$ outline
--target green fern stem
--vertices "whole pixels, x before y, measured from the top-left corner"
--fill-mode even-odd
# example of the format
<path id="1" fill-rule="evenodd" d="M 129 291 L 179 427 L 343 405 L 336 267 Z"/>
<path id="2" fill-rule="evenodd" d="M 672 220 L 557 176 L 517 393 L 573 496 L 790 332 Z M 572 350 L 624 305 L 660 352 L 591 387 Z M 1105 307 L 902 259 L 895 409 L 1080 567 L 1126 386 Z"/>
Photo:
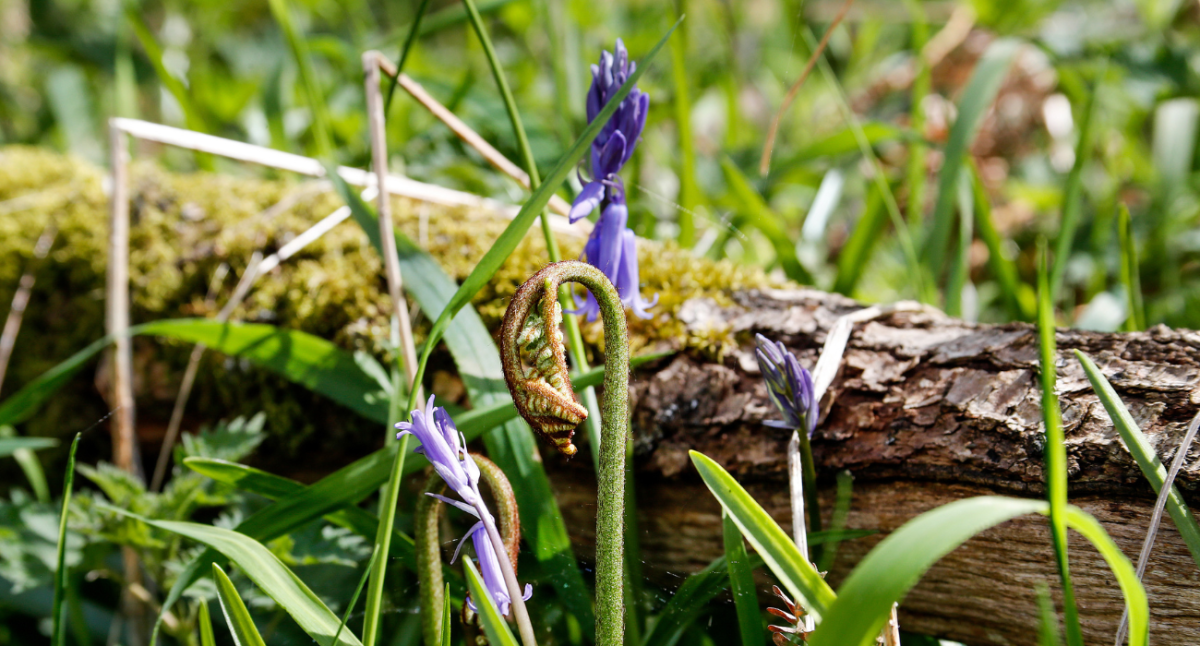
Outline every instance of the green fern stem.
<path id="1" fill-rule="evenodd" d="M 603 316 L 606 353 L 598 483 L 596 598 L 596 646 L 620 646 L 623 642 L 625 608 L 623 590 L 624 531 L 626 455 L 629 438 L 628 402 L 629 352 L 625 309 L 614 286 L 599 269 L 577 260 L 549 264 L 524 283 L 515 294 L 506 313 L 501 334 L 501 354 L 507 383 L 518 409 L 531 427 L 567 455 L 576 450 L 569 440 L 586 410 L 575 401 L 568 377 L 560 329 L 561 309 L 557 296 L 563 282 L 578 282 L 594 294 Z"/>

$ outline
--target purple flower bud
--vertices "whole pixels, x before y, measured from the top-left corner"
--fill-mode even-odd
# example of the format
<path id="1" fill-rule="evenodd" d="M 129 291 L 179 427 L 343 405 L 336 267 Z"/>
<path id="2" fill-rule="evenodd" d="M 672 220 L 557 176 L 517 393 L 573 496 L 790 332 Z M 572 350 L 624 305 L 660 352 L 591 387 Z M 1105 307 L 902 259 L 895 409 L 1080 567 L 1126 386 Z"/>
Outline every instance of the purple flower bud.
<path id="1" fill-rule="evenodd" d="M 769 396 L 784 417 L 783 421 L 767 420 L 766 425 L 805 432 L 810 438 L 815 430 L 819 416 L 818 403 L 814 396 L 814 385 L 810 373 L 800 365 L 794 355 L 781 342 L 774 342 L 759 333 L 756 337 L 756 357 L 766 383 Z"/>

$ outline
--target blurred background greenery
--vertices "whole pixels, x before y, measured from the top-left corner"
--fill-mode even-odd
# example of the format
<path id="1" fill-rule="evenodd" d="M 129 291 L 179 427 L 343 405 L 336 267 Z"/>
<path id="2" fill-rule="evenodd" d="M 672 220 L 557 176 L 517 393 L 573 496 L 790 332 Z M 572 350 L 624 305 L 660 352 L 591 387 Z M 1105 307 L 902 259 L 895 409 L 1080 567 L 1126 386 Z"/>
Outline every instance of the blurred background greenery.
<path id="1" fill-rule="evenodd" d="M 540 164 L 550 165 L 581 129 L 589 65 L 620 36 L 635 58 L 649 48 L 681 12 L 687 14 L 682 36 L 642 82 L 653 103 L 643 143 L 627 175 L 634 228 L 647 238 L 674 239 L 700 254 L 784 269 L 789 277 L 872 301 L 921 298 L 962 316 L 988 321 L 1028 319 L 1036 240 L 1043 235 L 1054 252 L 1062 323 L 1101 330 L 1147 324 L 1200 326 L 1197 285 L 1196 180 L 1198 4 L 1171 0 L 1083 2 L 853 2 L 782 123 L 768 176 L 757 169 L 770 121 L 825 30 L 845 6 L 841 0 L 689 0 L 598 3 L 579 0 L 489 0 L 482 3 Z M 374 47 L 395 58 L 419 3 L 315 0 L 151 1 L 121 0 L 0 0 L 0 143 L 34 143 L 63 149 L 100 164 L 105 158 L 104 119 L 110 115 L 137 117 L 364 167 L 368 160 L 360 52 Z M 456 2 L 433 0 L 405 70 L 512 159 L 518 159 L 510 127 L 480 47 Z M 393 169 L 417 178 L 519 203 L 524 191 L 492 171 L 401 91 L 387 114 Z M 1132 211 L 1129 251 L 1138 251 L 1145 312 L 1131 317 L 1131 298 L 1122 280 L 1118 205 Z M 212 167 L 239 175 L 258 170 L 169 149 L 143 148 L 171 168 Z"/>

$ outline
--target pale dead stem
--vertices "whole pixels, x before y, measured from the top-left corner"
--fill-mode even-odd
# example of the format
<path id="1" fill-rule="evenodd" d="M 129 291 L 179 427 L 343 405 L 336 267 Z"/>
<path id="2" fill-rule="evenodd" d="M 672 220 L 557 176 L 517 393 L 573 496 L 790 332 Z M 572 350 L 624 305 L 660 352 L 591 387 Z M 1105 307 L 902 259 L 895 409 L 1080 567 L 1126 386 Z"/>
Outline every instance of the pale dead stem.
<path id="1" fill-rule="evenodd" d="M 8 364 L 15 346 L 15 341 L 20 329 L 36 278 L 35 273 L 38 266 L 48 253 L 57 234 L 57 229 L 52 220 L 46 226 L 35 244 L 31 262 L 19 281 L 18 288 L 14 294 L 9 314 L 0 337 L 0 387 L 4 381 Z"/>

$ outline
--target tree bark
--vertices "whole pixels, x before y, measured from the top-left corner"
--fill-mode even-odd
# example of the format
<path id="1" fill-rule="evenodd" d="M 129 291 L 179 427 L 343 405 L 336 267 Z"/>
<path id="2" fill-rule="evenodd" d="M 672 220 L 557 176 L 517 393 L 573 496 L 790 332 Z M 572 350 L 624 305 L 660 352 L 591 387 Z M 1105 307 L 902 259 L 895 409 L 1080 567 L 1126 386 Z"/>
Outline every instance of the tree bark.
<path id="1" fill-rule="evenodd" d="M 841 544 L 829 578 L 835 587 L 879 540 L 914 516 L 959 498 L 988 494 L 1042 497 L 1043 441 L 1036 330 L 1028 324 L 982 325 L 955 320 L 931 311 L 896 313 L 856 326 L 838 375 L 822 404 L 822 420 L 813 440 L 826 518 L 833 507 L 833 475 L 847 468 L 855 478 L 848 528 L 880 530 L 878 535 Z M 683 352 L 636 373 L 631 388 L 642 557 L 664 585 L 679 585 L 678 575 L 697 570 L 722 553 L 720 509 L 691 467 L 687 450 L 704 452 L 730 470 L 784 528 L 790 527 L 785 451 L 789 434 L 762 424 L 775 416 L 753 356 L 753 334 L 759 332 L 788 344 L 806 368 L 814 366 L 826 332 L 838 316 L 862 307 L 849 299 L 811 290 L 741 292 L 729 308 L 704 299 L 687 302 L 679 314 L 692 332 L 728 328 L 742 344 L 718 360 Z M 1143 333 L 1109 334 L 1059 329 L 1057 371 L 1068 449 L 1071 501 L 1097 517 L 1130 559 L 1135 560 L 1153 505 L 1153 492 L 1124 447 L 1071 350 L 1078 349 L 1095 359 L 1166 463 L 1174 453 L 1200 398 L 1200 333 L 1159 326 Z M 1046 519 L 1026 516 L 979 535 L 935 565 L 901 604 L 901 628 L 977 645 L 1035 643 L 1038 620 L 1034 592 L 1037 581 L 1058 585 Z M 1168 516 L 1145 575 L 1152 615 L 1151 640 L 1157 644 L 1194 644 L 1200 636 L 1200 574 Z M 1071 534 L 1071 566 L 1087 643 L 1112 642 L 1124 603 L 1116 581 L 1097 552 L 1080 535 Z M 586 458 L 552 463 L 563 511 L 583 552 L 593 545 L 594 488 Z M 1175 483 L 1191 503 L 1196 502 L 1200 462 L 1187 463 Z"/>

